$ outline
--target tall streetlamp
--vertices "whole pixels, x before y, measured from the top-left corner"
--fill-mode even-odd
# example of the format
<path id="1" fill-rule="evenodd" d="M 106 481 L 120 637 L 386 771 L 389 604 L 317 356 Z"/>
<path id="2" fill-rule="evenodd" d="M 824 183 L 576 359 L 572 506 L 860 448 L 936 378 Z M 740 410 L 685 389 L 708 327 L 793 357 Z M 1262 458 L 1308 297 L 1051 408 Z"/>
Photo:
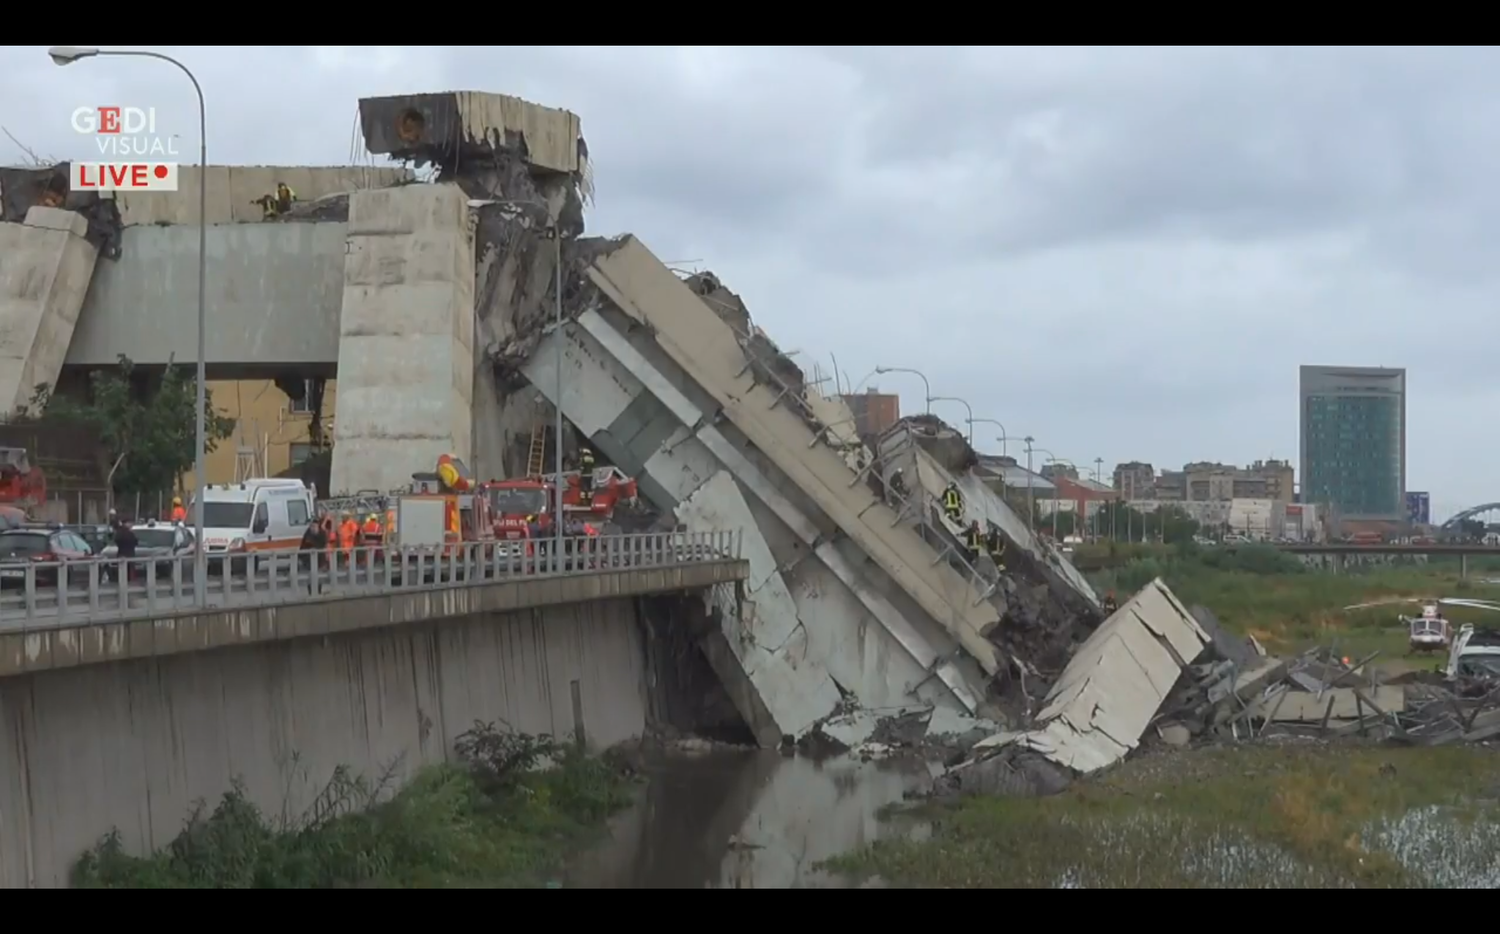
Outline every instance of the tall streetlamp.
<path id="1" fill-rule="evenodd" d="M 930 412 L 930 403 L 941 401 L 958 403 L 963 405 L 968 413 L 967 424 L 968 428 L 967 433 L 967 439 L 971 448 L 973 445 L 973 424 L 974 420 L 972 406 L 964 399 L 959 397 L 943 396 L 930 396 L 928 400 Z"/>
<path id="2" fill-rule="evenodd" d="M 999 428 L 1001 433 L 997 440 L 1002 444 L 1002 456 L 1008 456 L 1007 443 L 1008 438 L 1005 426 L 997 420 L 989 418 L 974 418 L 970 417 L 969 421 L 971 444 L 972 442 L 972 426 L 977 423 L 981 423 L 993 425 Z"/>
<path id="3" fill-rule="evenodd" d="M 932 397 L 929 379 L 920 371 L 912 368 L 878 366 L 874 369 L 876 374 L 901 373 L 911 374 L 920 378 L 924 384 L 925 413 L 929 414 Z"/>
<path id="4" fill-rule="evenodd" d="M 47 51 L 54 64 L 64 66 L 85 58 L 100 56 L 137 57 L 157 59 L 173 65 L 185 74 L 193 85 L 198 101 L 200 129 L 199 190 L 200 200 L 198 214 L 199 236 L 197 305 L 197 346 L 196 379 L 194 529 L 195 541 L 194 580 L 195 606 L 206 606 L 206 552 L 204 546 L 204 493 L 206 485 L 206 351 L 205 323 L 206 315 L 206 206 L 207 200 L 206 107 L 202 88 L 195 75 L 180 61 L 163 53 L 134 50 L 110 50 L 88 47 L 54 46 Z"/>
<path id="5" fill-rule="evenodd" d="M 1102 478 L 1102 467 L 1103 459 L 1097 456 L 1094 462 L 1095 466 L 1094 477 L 1096 483 L 1103 487 Z M 1095 510 L 1093 521 L 1091 537 L 1096 544 L 1098 540 L 1098 510 Z"/>
<path id="6" fill-rule="evenodd" d="M 563 300 L 563 268 L 562 237 L 560 228 L 555 222 L 548 231 L 554 241 L 555 255 L 554 305 L 556 330 L 555 385 L 554 455 L 556 480 L 554 487 L 555 500 L 554 531 L 555 571 L 563 571 L 565 560 L 563 556 L 565 526 L 564 486 L 566 482 L 563 473 L 563 371 L 564 367 Z M 583 480 L 581 476 L 582 464 L 580 464 L 580 478 L 581 490 Z"/>
<path id="7" fill-rule="evenodd" d="M 1048 481 L 1053 485 L 1052 506 L 1052 531 L 1054 542 L 1058 537 L 1059 491 L 1056 478 L 1056 472 Z M 1036 450 L 1048 455 L 1048 463 L 1054 465 L 1061 463 L 1077 469 L 1075 465 L 1069 460 L 1056 457 L 1052 452 L 1044 448 L 1033 448 Z"/>
<path id="8" fill-rule="evenodd" d="M 1034 438 L 1028 435 L 1023 439 L 1025 444 L 1027 481 L 1027 524 L 1029 528 L 1034 528 L 1034 489 L 1032 463 L 1033 444 Z"/>

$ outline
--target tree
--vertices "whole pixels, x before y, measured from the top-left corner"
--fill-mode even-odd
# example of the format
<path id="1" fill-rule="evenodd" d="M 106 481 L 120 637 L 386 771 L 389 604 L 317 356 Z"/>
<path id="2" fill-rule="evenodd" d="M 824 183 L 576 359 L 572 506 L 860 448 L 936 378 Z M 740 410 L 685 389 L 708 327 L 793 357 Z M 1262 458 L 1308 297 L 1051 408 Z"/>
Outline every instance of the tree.
<path id="1" fill-rule="evenodd" d="M 93 371 L 89 375 L 90 394 L 87 402 L 54 394 L 45 384 L 35 387 L 30 411 L 42 413 L 41 419 L 85 425 L 97 433 L 109 468 L 107 481 L 115 494 L 151 493 L 173 488 L 181 474 L 193 468 L 196 454 L 196 383 L 182 368 L 170 363 L 153 386 L 147 386 L 143 396 L 136 391 L 135 365 L 121 354 L 118 369 Z M 214 411 L 210 392 L 207 401 L 206 447 L 209 452 L 234 431 L 235 420 Z"/>

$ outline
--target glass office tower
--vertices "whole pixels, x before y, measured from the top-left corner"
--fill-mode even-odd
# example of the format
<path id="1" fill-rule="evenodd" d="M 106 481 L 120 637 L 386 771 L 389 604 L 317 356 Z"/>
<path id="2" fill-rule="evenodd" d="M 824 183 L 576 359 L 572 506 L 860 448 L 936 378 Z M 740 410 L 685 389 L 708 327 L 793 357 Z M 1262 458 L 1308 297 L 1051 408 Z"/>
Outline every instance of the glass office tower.
<path id="1" fill-rule="evenodd" d="M 1405 369 L 1304 366 L 1300 370 L 1300 467 L 1302 502 L 1329 505 L 1342 519 L 1405 519 Z"/>

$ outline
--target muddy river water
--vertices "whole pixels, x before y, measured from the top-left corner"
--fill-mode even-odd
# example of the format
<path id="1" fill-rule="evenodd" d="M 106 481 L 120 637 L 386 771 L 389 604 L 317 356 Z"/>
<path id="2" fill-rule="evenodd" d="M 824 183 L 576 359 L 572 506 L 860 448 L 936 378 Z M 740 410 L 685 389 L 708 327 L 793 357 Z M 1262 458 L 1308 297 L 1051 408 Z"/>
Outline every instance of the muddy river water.
<path id="1" fill-rule="evenodd" d="M 633 807 L 611 820 L 608 839 L 575 859 L 564 883 L 568 887 L 615 888 L 758 888 L 849 887 L 852 883 L 814 869 L 815 864 L 888 834 L 925 834 L 927 827 L 907 821 L 885 822 L 877 812 L 930 782 L 929 768 L 920 762 L 865 762 L 849 757 L 815 760 L 762 751 L 721 751 L 694 755 L 676 754 L 645 763 L 646 780 Z"/>

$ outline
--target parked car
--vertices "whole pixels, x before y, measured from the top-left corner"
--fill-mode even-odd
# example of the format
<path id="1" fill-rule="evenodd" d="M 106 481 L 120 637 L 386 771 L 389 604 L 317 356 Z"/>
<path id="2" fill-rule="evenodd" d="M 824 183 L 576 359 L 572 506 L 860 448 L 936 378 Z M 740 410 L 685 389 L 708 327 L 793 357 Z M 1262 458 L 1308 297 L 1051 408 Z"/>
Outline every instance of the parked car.
<path id="1" fill-rule="evenodd" d="M 143 574 L 146 563 L 140 559 L 155 558 L 157 578 L 169 580 L 175 560 L 192 555 L 196 552 L 193 531 L 183 526 L 156 522 L 152 520 L 141 526 L 131 526 L 138 542 L 135 557 L 139 563 L 132 566 L 132 575 Z M 106 579 L 116 580 L 118 572 L 118 547 L 111 543 L 102 550 L 100 557 L 110 562 L 105 565 L 104 572 Z M 191 574 L 191 565 L 186 565 L 182 577 L 186 580 Z"/>
<path id="2" fill-rule="evenodd" d="M 55 527 L 27 526 L 0 531 L 0 586 L 24 587 L 27 566 L 36 565 L 36 586 L 57 586 L 60 573 L 65 571 L 69 585 L 86 579 L 88 562 L 94 557 L 87 542 L 75 532 Z"/>

